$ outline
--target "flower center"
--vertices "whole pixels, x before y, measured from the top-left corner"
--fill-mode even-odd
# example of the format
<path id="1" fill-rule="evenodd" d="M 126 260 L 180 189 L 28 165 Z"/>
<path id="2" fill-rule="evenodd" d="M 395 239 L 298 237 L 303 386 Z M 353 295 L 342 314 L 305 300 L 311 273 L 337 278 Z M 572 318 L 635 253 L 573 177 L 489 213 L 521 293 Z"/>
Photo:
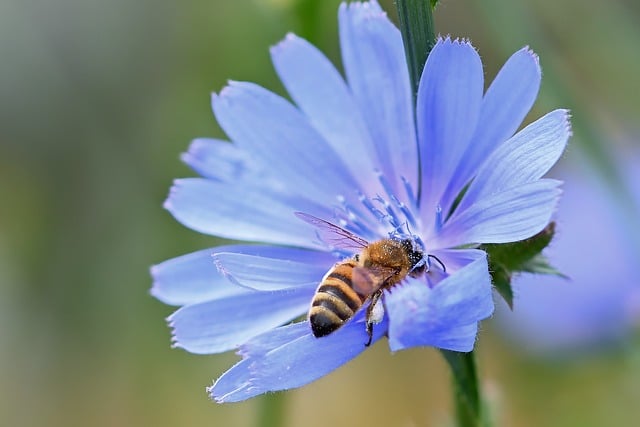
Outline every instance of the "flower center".
<path id="1" fill-rule="evenodd" d="M 350 205 L 343 196 L 338 198 L 339 206 L 334 215 L 339 225 L 349 231 L 354 233 L 371 242 L 388 237 L 400 240 L 410 240 L 416 243 L 419 247 L 423 248 L 424 244 L 420 236 L 413 233 L 421 229 L 421 223 L 414 213 L 418 212 L 416 195 L 410 182 L 403 177 L 402 181 L 404 190 L 403 198 L 397 196 L 383 173 L 376 171 L 376 175 L 383 192 L 374 196 L 369 196 L 359 192 L 358 196 L 361 206 Z"/>

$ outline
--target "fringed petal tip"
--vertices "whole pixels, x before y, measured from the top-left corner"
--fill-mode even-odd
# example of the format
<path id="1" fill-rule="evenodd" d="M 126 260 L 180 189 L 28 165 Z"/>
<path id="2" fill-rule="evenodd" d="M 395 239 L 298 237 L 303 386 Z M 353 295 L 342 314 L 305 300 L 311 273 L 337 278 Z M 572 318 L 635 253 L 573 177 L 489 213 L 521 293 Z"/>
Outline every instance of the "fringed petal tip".
<path id="1" fill-rule="evenodd" d="M 542 120 L 549 122 L 554 121 L 558 123 L 557 126 L 562 128 L 562 132 L 558 132 L 557 140 L 558 138 L 559 143 L 566 144 L 567 140 L 573 135 L 573 130 L 571 122 L 572 115 L 570 109 L 559 108 L 551 111 L 529 125 L 527 126 L 531 126 Z"/>
<path id="2" fill-rule="evenodd" d="M 527 45 L 520 49 L 517 53 L 524 53 L 528 55 L 529 55 L 539 69 L 540 69 L 540 66 L 539 57 L 535 51 L 534 51 Z"/>
<path id="3" fill-rule="evenodd" d="M 199 137 L 191 140 L 187 151 L 181 154 L 181 159 L 189 158 L 194 157 L 200 157 L 200 154 L 207 148 L 216 141 L 210 138 L 203 137 Z M 189 164 L 186 160 L 185 163 Z"/>
<path id="4" fill-rule="evenodd" d="M 236 388 L 225 393 L 221 393 L 218 389 L 218 379 L 212 386 L 206 387 L 206 391 L 208 394 L 210 399 L 216 403 L 220 404 L 227 403 L 237 403 L 262 394 L 273 393 L 267 390 L 262 390 L 257 387 L 250 381 L 240 384 Z"/>
<path id="5" fill-rule="evenodd" d="M 568 109 L 557 109 L 559 110 L 554 110 L 557 111 L 562 112 L 564 115 L 564 124 L 568 139 L 569 138 L 573 135 L 573 131 L 571 123 L 571 116 L 572 118 L 571 111 Z"/>
<path id="6" fill-rule="evenodd" d="M 193 230 L 207 234 L 211 221 L 207 219 L 205 215 L 202 215 L 202 210 L 205 206 L 207 191 L 210 181 L 200 178 L 183 178 L 174 180 L 167 197 L 163 204 L 163 208 L 170 212 L 173 217 L 179 222 Z"/>
<path id="7" fill-rule="evenodd" d="M 223 101 L 231 95 L 232 95 L 237 81 L 229 79 L 223 87 L 217 93 L 213 91 L 211 95 L 214 108 L 216 104 Z"/>
<path id="8" fill-rule="evenodd" d="M 213 389 L 214 385 L 213 384 L 210 386 L 205 387 L 205 391 L 211 400 L 217 403 L 220 403 L 216 397 L 213 393 Z"/>
<path id="9" fill-rule="evenodd" d="M 179 190 L 181 183 L 181 179 L 175 179 L 172 184 L 169 190 L 167 197 L 163 203 L 162 206 L 166 211 L 172 212 L 174 208 L 173 199 Z"/>
<path id="10" fill-rule="evenodd" d="M 238 245 L 230 245 L 205 249 L 167 260 L 151 267 L 152 286 L 150 292 L 153 296 L 168 305 L 185 306 L 248 292 L 247 290 L 232 283 L 218 272 L 211 257 L 214 250 L 227 251 L 243 247 Z"/>
<path id="11" fill-rule="evenodd" d="M 249 153 L 239 148 L 237 145 L 224 140 L 209 138 L 195 138 L 191 143 L 187 151 L 181 154 L 180 158 L 188 166 L 202 177 L 218 181 L 233 182 L 250 179 L 260 172 L 260 167 L 256 165 L 255 161 Z"/>
<path id="12" fill-rule="evenodd" d="M 350 13 L 354 17 L 362 18 L 381 17 L 379 16 L 387 17 L 386 13 L 380 6 L 377 0 L 370 0 L 372 1 L 360 2 L 342 2 L 339 7 L 339 13 Z"/>
<path id="13" fill-rule="evenodd" d="M 205 390 L 210 399 L 211 400 L 216 403 L 221 404 L 221 403 L 225 403 L 224 396 L 220 396 L 215 394 L 214 387 L 215 387 L 215 383 L 210 386 L 206 386 Z"/>
<path id="14" fill-rule="evenodd" d="M 435 46 L 449 45 L 466 46 L 470 47 L 477 52 L 477 49 L 473 45 L 469 38 L 459 37 L 452 38 L 451 35 L 448 34 L 444 36 L 440 35 L 437 36 Z"/>
<path id="15" fill-rule="evenodd" d="M 302 42 L 305 40 L 303 39 L 292 32 L 288 32 L 283 39 L 274 45 L 270 46 L 270 51 L 271 55 L 276 55 L 280 53 L 284 50 L 290 47 L 292 44 Z"/>
<path id="16" fill-rule="evenodd" d="M 174 322 L 174 317 L 177 312 L 176 310 L 175 312 L 165 318 L 166 323 L 170 331 L 170 344 L 171 348 L 182 348 L 179 342 L 177 335 L 177 328 L 175 320 Z"/>
<path id="17" fill-rule="evenodd" d="M 180 344 L 178 339 L 176 335 L 176 329 L 172 322 L 171 323 L 170 317 L 167 317 L 166 319 L 168 327 L 170 328 L 170 348 L 174 349 L 179 348 L 185 348 L 180 345 Z"/>
<path id="18" fill-rule="evenodd" d="M 246 360 L 241 360 L 226 372 L 221 375 L 218 379 L 214 380 L 212 385 L 205 388 L 208 395 L 211 400 L 217 403 L 230 403 L 242 401 L 265 392 L 265 390 L 260 390 L 252 383 L 255 376 L 252 372 L 251 362 Z"/>
<path id="19" fill-rule="evenodd" d="M 151 269 L 151 275 L 153 279 L 151 288 L 149 290 L 150 295 L 165 304 L 172 306 L 179 306 L 190 303 L 197 302 L 201 299 L 210 297 L 208 290 L 202 289 L 198 289 L 194 286 L 191 286 L 187 289 L 181 290 L 171 278 L 165 280 L 162 273 L 157 272 L 159 269 L 154 266 Z"/>
<path id="20" fill-rule="evenodd" d="M 229 79 L 223 87 L 217 92 L 211 92 L 211 98 L 210 100 L 213 114 L 217 119 L 220 124 L 221 120 L 218 116 L 220 108 L 232 108 L 236 102 L 235 98 L 239 96 L 244 96 L 251 95 L 250 91 L 257 89 L 258 90 L 265 90 L 255 83 L 230 79 Z"/>
<path id="21" fill-rule="evenodd" d="M 180 154 L 180 160 L 185 164 L 195 169 L 193 165 L 197 165 L 200 161 L 201 157 L 202 140 L 200 138 L 192 140 L 187 151 Z M 196 172 L 200 173 L 197 169 Z"/>
<path id="22" fill-rule="evenodd" d="M 159 269 L 158 265 L 154 265 L 149 268 L 149 274 L 152 280 L 152 285 L 148 292 L 152 297 L 162 300 L 158 295 L 160 293 L 159 290 L 162 286 L 159 277 Z"/>
<path id="23" fill-rule="evenodd" d="M 235 96 L 243 92 L 245 88 L 259 87 L 259 85 L 251 82 L 229 79 L 226 84 L 226 85 L 221 88 L 219 92 L 211 92 L 211 101 L 213 106 L 216 107 L 218 103 L 228 102 Z"/>

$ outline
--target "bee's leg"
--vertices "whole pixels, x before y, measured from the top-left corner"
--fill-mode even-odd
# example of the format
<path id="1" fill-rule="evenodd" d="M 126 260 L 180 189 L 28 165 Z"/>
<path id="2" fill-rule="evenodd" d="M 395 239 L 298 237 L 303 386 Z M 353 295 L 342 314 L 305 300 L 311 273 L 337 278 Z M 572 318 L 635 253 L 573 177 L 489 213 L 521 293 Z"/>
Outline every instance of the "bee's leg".
<path id="1" fill-rule="evenodd" d="M 384 310 L 380 314 L 380 307 L 378 307 L 379 300 L 382 295 L 382 290 L 378 290 L 380 291 L 375 292 L 371 297 L 369 306 L 367 307 L 366 316 L 366 331 L 368 335 L 368 340 L 365 344 L 366 347 L 370 346 L 372 340 L 373 330 L 373 326 L 381 321 L 384 314 Z"/>
<path id="2" fill-rule="evenodd" d="M 365 347 L 369 347 L 371 343 L 372 339 L 373 329 L 373 324 L 369 323 L 366 324 L 366 329 L 368 336 L 368 340 L 365 344 Z"/>

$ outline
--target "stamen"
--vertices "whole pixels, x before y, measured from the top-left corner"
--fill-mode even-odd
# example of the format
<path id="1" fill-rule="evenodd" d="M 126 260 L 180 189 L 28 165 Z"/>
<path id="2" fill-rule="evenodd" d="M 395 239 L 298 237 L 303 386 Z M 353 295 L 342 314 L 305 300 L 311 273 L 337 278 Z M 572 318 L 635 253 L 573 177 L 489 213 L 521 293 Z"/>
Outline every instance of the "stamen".
<path id="1" fill-rule="evenodd" d="M 348 203 L 347 202 L 345 197 L 340 194 L 337 198 L 339 204 L 338 209 L 340 209 L 343 215 L 344 219 L 349 222 L 354 222 L 359 218 L 363 217 L 363 212 L 357 207 L 359 206 L 354 206 Z M 358 193 L 358 198 L 362 197 L 360 193 Z"/>
<path id="2" fill-rule="evenodd" d="M 397 206 L 405 217 L 412 228 L 417 228 L 415 218 L 412 213 L 410 209 L 402 202 L 392 195 L 392 199 Z"/>
<path id="3" fill-rule="evenodd" d="M 385 214 L 375 207 L 368 198 L 363 195 L 360 195 L 359 199 L 366 208 L 380 221 L 381 221 L 385 218 Z"/>
<path id="4" fill-rule="evenodd" d="M 372 240 L 376 238 L 377 233 L 375 233 L 370 224 L 367 223 L 365 215 L 366 212 L 359 208 L 348 203 L 344 197 L 340 195 L 338 199 L 340 206 L 336 206 L 334 210 L 334 217 L 338 225 L 366 239 Z M 363 194 L 358 194 L 359 200 L 364 198 Z"/>
<path id="5" fill-rule="evenodd" d="M 410 213 L 407 215 L 408 210 L 402 202 L 401 203 L 394 193 L 386 178 L 382 173 L 378 172 L 378 178 L 387 195 L 388 199 L 392 200 L 400 211 L 400 212 L 395 211 L 389 204 L 385 199 L 385 207 L 388 213 L 394 218 L 394 222 L 392 225 L 400 224 L 399 218 L 401 213 L 415 226 L 415 222 L 412 215 Z M 407 181 L 402 178 L 404 183 Z"/>
<path id="6" fill-rule="evenodd" d="M 387 196 L 391 197 L 394 193 L 389 183 L 383 174 L 378 170 L 375 171 L 378 177 L 378 179 L 384 189 Z"/>
<path id="7" fill-rule="evenodd" d="M 379 221 L 393 228 L 393 231 L 389 232 L 389 236 L 393 238 L 410 238 L 423 249 L 424 244 L 420 237 L 415 235 L 411 232 L 411 228 L 419 229 L 419 222 L 413 212 L 417 207 L 417 200 L 411 184 L 407 179 L 401 177 L 406 195 L 407 202 L 406 203 L 398 198 L 394 192 L 390 183 L 382 172 L 378 170 L 375 171 L 384 193 L 371 198 L 359 193 L 359 199 L 362 203 L 374 216 Z"/>
<path id="8" fill-rule="evenodd" d="M 410 182 L 404 177 L 402 175 L 401 179 L 403 183 L 404 187 L 407 197 L 408 200 L 411 204 L 411 208 L 417 211 L 418 207 L 418 204 L 417 199 Z"/>
<path id="9" fill-rule="evenodd" d="M 386 214 L 384 218 L 392 227 L 397 228 L 401 227 L 401 223 L 398 221 L 398 217 L 397 213 L 393 210 L 393 206 L 385 199 L 378 195 L 373 200 L 381 204 L 386 212 Z"/>
<path id="10" fill-rule="evenodd" d="M 435 231 L 438 232 L 441 230 L 443 223 L 442 212 L 442 208 L 440 204 L 438 204 L 436 208 L 435 228 Z"/>

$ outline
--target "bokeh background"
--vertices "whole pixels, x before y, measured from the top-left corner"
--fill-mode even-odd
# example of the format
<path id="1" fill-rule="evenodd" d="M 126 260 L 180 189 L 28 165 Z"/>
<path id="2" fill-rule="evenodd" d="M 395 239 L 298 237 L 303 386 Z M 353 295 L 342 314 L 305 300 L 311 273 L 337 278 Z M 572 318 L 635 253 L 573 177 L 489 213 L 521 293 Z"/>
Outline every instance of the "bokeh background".
<path id="1" fill-rule="evenodd" d="M 269 409 L 281 405 L 286 426 L 362 425 L 377 426 L 450 426 L 450 388 L 448 368 L 434 349 L 416 349 L 392 355 L 382 343 L 334 373 L 302 389 L 224 407 L 208 400 L 204 388 L 237 359 L 235 355 L 196 356 L 170 348 L 170 333 L 163 319 L 173 310 L 150 297 L 149 265 L 220 242 L 182 227 L 161 206 L 173 178 L 194 175 L 178 158 L 195 136 L 223 136 L 210 113 L 209 93 L 220 90 L 228 79 L 253 81 L 283 94 L 269 60 L 268 49 L 290 30 L 309 39 L 339 63 L 336 14 L 339 0 L 110 0 L 1 0 L 0 13 L 0 426 L 264 426 Z M 556 246 L 574 282 L 536 277 L 532 286 L 540 292 L 526 303 L 527 287 L 520 290 L 523 319 L 501 314 L 483 325 L 478 351 L 482 383 L 499 426 L 634 426 L 640 416 L 639 258 L 640 254 L 640 124 L 640 3 L 635 0 L 580 0 L 550 1 L 444 0 L 435 13 L 439 33 L 470 38 L 483 57 L 488 82 L 512 52 L 528 44 L 539 54 L 544 72 L 541 94 L 530 119 L 559 106 L 573 109 L 574 139 L 555 173 L 583 192 L 566 199 L 578 205 L 561 219 L 559 237 L 571 242 Z M 569 315 L 575 328 L 559 338 L 552 333 L 568 323 Z M 393 1 L 380 2 L 395 20 Z M 586 298 L 594 287 L 598 297 Z M 606 213 L 591 216 L 595 207 Z"/>

